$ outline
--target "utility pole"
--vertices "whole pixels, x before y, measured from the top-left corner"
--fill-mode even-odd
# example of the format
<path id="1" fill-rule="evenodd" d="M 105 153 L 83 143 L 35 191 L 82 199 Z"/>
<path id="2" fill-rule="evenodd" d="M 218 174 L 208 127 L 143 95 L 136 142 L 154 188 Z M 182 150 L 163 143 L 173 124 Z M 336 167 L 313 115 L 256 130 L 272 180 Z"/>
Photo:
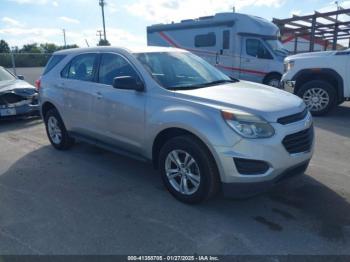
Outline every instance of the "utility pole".
<path id="1" fill-rule="evenodd" d="M 102 37 L 102 30 L 97 30 L 97 32 L 96 36 L 99 36 L 99 39 L 101 43 Z"/>
<path id="2" fill-rule="evenodd" d="M 66 30 L 64 29 L 62 29 L 63 33 L 64 43 L 64 47 L 66 47 Z"/>
<path id="3" fill-rule="evenodd" d="M 99 0 L 99 4 L 101 7 L 102 13 L 103 29 L 104 34 L 104 38 L 105 42 L 107 40 L 106 38 L 106 34 L 105 21 L 104 10 L 104 6 L 107 4 L 103 1 L 105 0 Z"/>

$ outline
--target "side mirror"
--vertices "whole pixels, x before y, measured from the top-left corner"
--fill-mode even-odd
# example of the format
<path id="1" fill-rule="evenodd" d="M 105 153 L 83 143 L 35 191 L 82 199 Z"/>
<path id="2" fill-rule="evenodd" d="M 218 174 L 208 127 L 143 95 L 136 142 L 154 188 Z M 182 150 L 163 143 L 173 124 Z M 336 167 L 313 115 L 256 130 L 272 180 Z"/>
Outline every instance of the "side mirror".
<path id="1" fill-rule="evenodd" d="M 17 78 L 21 80 L 24 80 L 25 79 L 23 75 L 17 75 Z"/>
<path id="2" fill-rule="evenodd" d="M 135 78 L 136 77 L 128 76 L 122 76 L 118 77 L 115 77 L 113 80 L 113 87 L 117 89 L 132 90 L 134 90 L 140 92 L 144 91 L 144 85 L 140 80 Z"/>

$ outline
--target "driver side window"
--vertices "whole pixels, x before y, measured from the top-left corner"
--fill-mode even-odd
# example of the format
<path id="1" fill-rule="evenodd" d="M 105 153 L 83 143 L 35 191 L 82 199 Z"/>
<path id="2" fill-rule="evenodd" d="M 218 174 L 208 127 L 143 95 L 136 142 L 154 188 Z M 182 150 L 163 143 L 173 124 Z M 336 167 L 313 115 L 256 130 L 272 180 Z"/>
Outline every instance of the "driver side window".
<path id="1" fill-rule="evenodd" d="M 246 42 L 246 51 L 247 55 L 262 59 L 273 59 L 272 55 L 270 53 L 260 40 L 256 39 L 247 39 Z"/>
<path id="2" fill-rule="evenodd" d="M 129 63 L 128 61 L 121 56 L 116 54 L 108 53 L 104 53 L 106 54 L 102 54 L 102 56 L 99 71 L 99 83 L 108 85 L 112 85 L 113 84 L 113 80 L 115 77 L 128 76 L 138 79 L 138 75 L 134 69 Z"/>

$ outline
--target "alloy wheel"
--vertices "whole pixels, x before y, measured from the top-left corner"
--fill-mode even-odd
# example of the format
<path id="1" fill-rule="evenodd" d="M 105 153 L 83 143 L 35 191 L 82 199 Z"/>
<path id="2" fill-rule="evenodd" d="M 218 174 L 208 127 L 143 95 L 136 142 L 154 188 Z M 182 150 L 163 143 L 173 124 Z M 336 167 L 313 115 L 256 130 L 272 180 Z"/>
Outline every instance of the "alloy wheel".
<path id="1" fill-rule="evenodd" d="M 62 132 L 59 126 L 58 121 L 54 116 L 50 116 L 47 123 L 48 127 L 48 132 L 53 143 L 56 144 L 60 144 L 62 140 Z"/>
<path id="2" fill-rule="evenodd" d="M 200 171 L 197 163 L 195 159 L 188 153 L 182 150 L 173 150 L 167 155 L 165 163 L 165 169 L 168 180 L 172 187 L 178 192 L 185 195 L 191 195 L 195 193 L 198 189 L 200 185 L 201 180 Z"/>
<path id="3" fill-rule="evenodd" d="M 305 103 L 310 111 L 321 111 L 325 109 L 328 105 L 330 101 L 330 99 L 329 95 L 324 89 L 320 88 L 311 88 L 306 91 L 303 96 L 303 99 Z"/>

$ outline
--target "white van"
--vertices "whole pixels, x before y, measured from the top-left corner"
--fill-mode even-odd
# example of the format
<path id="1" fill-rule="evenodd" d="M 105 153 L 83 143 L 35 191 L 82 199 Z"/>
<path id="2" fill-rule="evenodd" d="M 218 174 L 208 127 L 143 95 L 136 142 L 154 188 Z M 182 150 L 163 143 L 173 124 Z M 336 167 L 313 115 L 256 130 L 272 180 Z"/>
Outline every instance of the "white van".
<path id="1" fill-rule="evenodd" d="M 153 46 L 170 46 L 185 49 L 194 53 L 221 69 L 223 72 L 232 77 L 250 81 L 262 83 L 278 87 L 284 68 L 283 64 L 284 58 L 288 55 L 288 51 L 283 48 L 282 43 L 278 40 L 280 35 L 279 28 L 272 23 L 262 18 L 238 13 L 219 13 L 214 16 L 202 17 L 196 19 L 184 20 L 179 23 L 163 24 L 154 25 L 147 27 L 147 33 L 148 45 Z"/>

